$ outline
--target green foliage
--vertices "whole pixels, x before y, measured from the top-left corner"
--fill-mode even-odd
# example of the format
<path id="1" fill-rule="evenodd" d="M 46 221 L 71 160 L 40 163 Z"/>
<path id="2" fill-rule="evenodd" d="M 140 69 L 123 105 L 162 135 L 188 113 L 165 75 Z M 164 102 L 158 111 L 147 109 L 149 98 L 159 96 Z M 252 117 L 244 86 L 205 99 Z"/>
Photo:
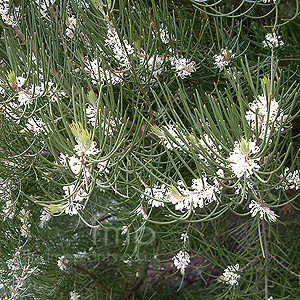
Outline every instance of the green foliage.
<path id="1" fill-rule="evenodd" d="M 85 299 L 296 299 L 299 295 L 299 160 L 299 39 L 299 1 L 165 1 L 8 1 L 1 1 L 0 78 L 0 208 L 1 252 L 0 299 Z"/>

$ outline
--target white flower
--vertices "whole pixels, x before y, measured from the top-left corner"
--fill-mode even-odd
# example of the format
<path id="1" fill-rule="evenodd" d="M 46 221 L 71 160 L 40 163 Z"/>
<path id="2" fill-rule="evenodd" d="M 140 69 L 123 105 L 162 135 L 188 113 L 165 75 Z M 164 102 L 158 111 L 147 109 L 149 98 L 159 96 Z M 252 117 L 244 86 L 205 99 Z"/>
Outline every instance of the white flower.
<path id="1" fill-rule="evenodd" d="M 31 215 L 29 210 L 24 210 L 26 209 L 22 208 L 19 214 L 19 218 L 22 223 L 21 230 L 21 235 L 25 237 L 28 237 L 29 235 L 29 229 L 31 226 L 31 224 L 29 224 L 29 216 Z"/>
<path id="2" fill-rule="evenodd" d="M 141 195 L 141 198 L 144 198 L 149 201 L 147 202 L 154 207 L 164 206 L 164 201 L 166 197 L 167 191 L 166 187 L 164 184 L 162 185 L 155 184 L 152 188 L 148 187 L 145 188 L 145 190 L 144 194 Z"/>
<path id="3" fill-rule="evenodd" d="M 185 77 L 192 75 L 190 74 L 196 70 L 195 62 L 190 60 L 189 58 L 180 58 L 172 57 L 169 59 L 172 67 L 176 72 L 178 77 L 179 77 L 182 79 L 187 78 Z"/>
<path id="4" fill-rule="evenodd" d="M 140 55 L 140 64 L 146 68 L 147 74 L 148 74 L 155 78 L 159 78 L 157 77 L 163 72 L 164 68 L 164 62 L 165 60 L 163 56 L 157 54 L 149 57 L 149 55 L 144 53 L 143 51 Z M 148 79 L 146 77 L 142 77 L 142 80 L 145 81 Z M 152 80 L 151 82 L 155 81 L 156 80 Z"/>
<path id="5" fill-rule="evenodd" d="M 74 30 L 76 27 L 77 21 L 75 17 L 73 15 L 72 17 L 68 17 L 68 20 L 66 22 L 67 25 L 66 34 L 69 38 L 73 38 L 74 36 Z"/>
<path id="6" fill-rule="evenodd" d="M 46 133 L 45 126 L 45 124 L 41 118 L 29 118 L 27 121 L 26 126 L 28 130 L 33 131 L 35 135 L 37 135 L 41 133 L 41 132 Z"/>
<path id="7" fill-rule="evenodd" d="M 30 95 L 22 90 L 18 92 L 17 97 L 20 104 L 20 106 L 30 106 L 28 105 L 32 104 L 33 100 Z"/>
<path id="8" fill-rule="evenodd" d="M 89 144 L 85 143 L 81 143 L 78 139 L 77 141 L 77 145 L 75 145 L 74 149 L 75 153 L 79 156 L 90 155 L 95 155 L 99 153 L 99 149 L 96 148 L 96 144 L 97 145 L 95 141 L 93 141 Z"/>
<path id="9" fill-rule="evenodd" d="M 70 185 L 68 186 L 64 186 L 63 189 L 65 192 L 65 197 L 68 197 L 68 202 L 62 206 L 62 208 L 66 214 L 73 215 L 79 214 L 78 213 L 78 211 L 83 209 L 84 206 L 81 203 L 88 199 L 88 194 L 84 191 L 82 187 L 75 187 L 75 185 Z"/>
<path id="10" fill-rule="evenodd" d="M 15 208 L 14 204 L 11 200 L 7 200 L 5 203 L 4 207 L 3 207 L 2 211 L 4 214 L 6 220 L 7 217 L 11 219 L 14 217 L 15 212 Z M 3 200 L 3 193 L 2 195 L 0 190 L 0 195 L 2 199 L 0 200 Z"/>
<path id="11" fill-rule="evenodd" d="M 280 41 L 281 36 L 277 36 L 274 31 L 273 33 L 270 33 L 266 34 L 265 39 L 262 43 L 263 43 L 263 47 L 276 48 L 284 45 L 284 43 L 281 39 Z"/>
<path id="12" fill-rule="evenodd" d="M 148 215 L 147 214 L 142 206 L 140 206 L 137 210 L 137 212 L 136 210 L 137 215 L 142 215 L 144 219 L 148 219 Z"/>
<path id="13" fill-rule="evenodd" d="M 74 155 L 70 157 L 68 155 L 64 155 L 62 152 L 60 155 L 60 163 L 65 166 L 67 166 L 68 165 L 73 173 L 75 174 L 79 174 L 80 170 L 84 167 L 83 164 L 82 160 L 78 158 L 78 157 Z"/>
<path id="14" fill-rule="evenodd" d="M 159 30 L 161 40 L 164 44 L 168 44 L 170 41 L 170 37 L 168 32 L 168 28 L 163 26 L 162 24 Z"/>
<path id="15" fill-rule="evenodd" d="M 38 5 L 42 16 L 45 17 L 47 14 L 47 8 L 56 1 L 54 0 L 35 0 L 36 4 Z"/>
<path id="16" fill-rule="evenodd" d="M 18 24 L 17 19 L 19 12 L 20 8 L 19 7 L 15 7 L 13 12 L 13 16 L 10 12 L 9 5 L 10 1 L 8 0 L 2 0 L 0 3 L 0 11 L 1 17 L 4 23 L 13 27 L 17 26 Z"/>
<path id="17" fill-rule="evenodd" d="M 1 81 L 0 83 L 0 94 L 5 95 L 6 90 L 1 86 Z"/>
<path id="18" fill-rule="evenodd" d="M 232 286 L 237 285 L 238 285 L 238 280 L 241 276 L 236 273 L 239 271 L 239 264 L 237 264 L 233 266 L 228 266 L 224 271 L 222 276 L 221 279 L 223 281 L 227 284 Z"/>
<path id="19" fill-rule="evenodd" d="M 283 175 L 284 180 L 283 181 L 283 185 L 286 190 L 291 189 L 296 189 L 296 190 L 300 189 L 300 175 L 299 170 L 295 170 L 294 172 L 291 172 L 289 168 L 285 168 L 284 173 L 284 177 Z"/>
<path id="20" fill-rule="evenodd" d="M 128 230 L 128 226 L 123 226 L 122 228 L 121 235 L 125 235 L 126 234 Z"/>
<path id="21" fill-rule="evenodd" d="M 216 67 L 220 69 L 220 71 L 221 71 L 231 63 L 231 59 L 235 57 L 235 54 L 231 52 L 233 51 L 226 48 L 222 48 L 220 54 L 214 55 L 215 63 L 214 63 Z"/>
<path id="22" fill-rule="evenodd" d="M 177 254 L 177 255 L 172 258 L 172 259 L 174 262 L 175 267 L 179 270 L 183 276 L 185 272 L 185 269 L 188 265 L 190 262 L 190 255 L 185 251 L 180 250 Z"/>
<path id="23" fill-rule="evenodd" d="M 271 209 L 259 202 L 254 200 L 251 200 L 251 202 L 249 205 L 250 210 L 251 214 L 251 217 L 255 217 L 259 212 L 260 216 L 260 220 L 261 219 L 267 220 L 271 222 L 276 222 L 276 218 L 278 217 L 275 213 L 275 212 L 271 210 Z"/>
<path id="24" fill-rule="evenodd" d="M 60 256 L 58 259 L 57 264 L 60 269 L 61 271 L 62 269 L 62 271 L 67 269 L 67 265 L 69 261 L 64 257 L 66 256 Z"/>
<path id="25" fill-rule="evenodd" d="M 246 118 L 250 125 L 252 130 L 254 131 L 258 130 L 260 140 L 265 138 L 263 137 L 269 138 L 272 127 L 276 131 L 278 131 L 280 127 L 280 123 L 284 118 L 283 111 L 279 107 L 278 102 L 274 99 L 267 101 L 267 97 L 259 95 L 258 98 L 253 101 L 249 106 L 250 110 L 246 112 Z"/>
<path id="26" fill-rule="evenodd" d="M 189 237 L 187 233 L 182 233 L 181 236 L 181 241 L 182 239 L 185 245 Z"/>
<path id="27" fill-rule="evenodd" d="M 170 191 L 169 198 L 172 203 L 175 204 L 175 209 L 178 210 L 183 211 L 184 209 L 188 210 L 198 208 L 196 207 L 202 208 L 206 205 L 208 205 L 214 201 L 218 203 L 218 199 L 215 194 L 220 193 L 222 188 L 217 180 L 213 180 L 214 184 L 209 183 L 207 178 L 204 173 L 202 178 L 197 178 L 192 180 L 193 184 L 192 183 L 191 189 L 186 189 L 182 181 L 178 181 L 176 188 L 171 188 Z"/>
<path id="28" fill-rule="evenodd" d="M 43 228 L 46 222 L 48 222 L 52 217 L 52 215 L 47 208 L 44 207 L 44 208 L 40 217 L 40 220 L 39 227 Z"/>
<path id="29" fill-rule="evenodd" d="M 69 200 L 67 204 L 63 207 L 65 213 L 71 216 L 79 214 L 78 213 L 78 211 L 83 209 L 83 205 L 79 203 L 75 202 L 71 200 Z"/>
<path id="30" fill-rule="evenodd" d="M 74 291 L 70 292 L 70 297 L 71 295 L 70 300 L 78 300 L 80 297 L 80 295 Z"/>
<path id="31" fill-rule="evenodd" d="M 129 55 L 134 53 L 134 49 L 129 43 L 126 39 L 122 38 L 122 44 L 117 32 L 113 26 L 112 23 L 109 22 L 108 26 L 107 37 L 105 41 L 105 44 L 111 48 L 111 49 L 114 53 L 114 57 L 119 63 L 121 67 L 127 69 L 131 69 L 131 65 L 128 56 Z"/>
<path id="32" fill-rule="evenodd" d="M 20 88 L 25 84 L 26 80 L 26 78 L 22 76 L 17 76 L 16 79 L 16 83 L 19 88 Z"/>
<path id="33" fill-rule="evenodd" d="M 162 134 L 158 137 L 164 140 L 163 141 L 165 145 L 168 149 L 172 150 L 175 148 L 179 149 L 180 150 L 185 149 L 188 147 L 185 145 L 189 143 L 182 132 L 181 134 L 174 124 L 170 124 L 166 126 L 163 126 L 165 132 L 166 130 L 171 137 L 171 138 L 168 136 L 163 132 L 160 133 Z"/>
<path id="34" fill-rule="evenodd" d="M 258 158 L 250 158 L 251 155 L 256 153 L 260 151 L 259 147 L 257 146 L 255 141 L 253 142 L 249 140 L 241 139 L 241 141 L 239 142 L 235 142 L 233 152 L 231 152 L 229 157 L 228 160 L 230 162 L 229 167 L 235 175 L 239 178 L 243 176 L 249 177 L 253 174 L 253 170 L 257 170 L 261 167 L 255 162 L 260 159 Z"/>
<path id="35" fill-rule="evenodd" d="M 103 69 L 100 65 L 101 61 L 96 59 L 94 59 L 94 60 L 88 63 L 88 67 L 84 69 L 90 74 L 93 84 L 97 84 L 100 80 L 100 83 L 104 84 L 108 82 L 113 85 L 124 82 L 123 81 L 123 73 L 117 71 L 113 72 L 113 71 L 107 69 Z"/>

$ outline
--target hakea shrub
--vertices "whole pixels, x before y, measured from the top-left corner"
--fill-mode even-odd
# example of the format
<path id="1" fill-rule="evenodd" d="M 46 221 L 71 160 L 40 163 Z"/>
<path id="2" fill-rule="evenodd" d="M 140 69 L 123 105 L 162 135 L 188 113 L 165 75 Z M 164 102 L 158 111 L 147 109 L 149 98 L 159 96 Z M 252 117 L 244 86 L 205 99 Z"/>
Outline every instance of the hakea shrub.
<path id="1" fill-rule="evenodd" d="M 235 1 L 187 1 L 179 7 L 177 3 L 138 1 L 61 1 L 57 0 L 17 1 L 3 0 L 0 4 L 1 19 L 0 60 L 0 142 L 1 248 L 0 299 L 138 299 L 187 297 L 195 299 L 275 299 L 296 298 L 299 294 L 299 242 L 299 132 L 299 80 L 297 59 L 299 44 L 296 38 L 294 20 L 299 20 L 298 6 L 279 1 L 248 1 L 237 6 Z"/>

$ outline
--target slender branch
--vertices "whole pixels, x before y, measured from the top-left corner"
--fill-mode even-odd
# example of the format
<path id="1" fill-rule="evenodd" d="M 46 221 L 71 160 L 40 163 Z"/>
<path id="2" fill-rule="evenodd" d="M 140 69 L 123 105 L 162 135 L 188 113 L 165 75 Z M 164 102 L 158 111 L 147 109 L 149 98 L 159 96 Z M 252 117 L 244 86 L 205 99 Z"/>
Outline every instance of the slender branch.
<path id="1" fill-rule="evenodd" d="M 265 225 L 265 221 L 266 220 L 262 219 L 262 226 L 264 238 L 265 254 L 265 296 L 266 300 L 268 299 L 268 262 L 269 258 L 268 245 L 266 231 Z"/>
<path id="2" fill-rule="evenodd" d="M 87 275 L 91 280 L 92 281 L 98 285 L 106 294 L 110 296 L 110 292 L 108 288 L 106 287 L 96 278 L 88 271 L 79 266 L 74 266 L 75 270 L 79 271 Z"/>
<path id="3" fill-rule="evenodd" d="M 66 277 L 66 275 L 65 275 L 61 277 L 58 281 L 55 286 L 55 287 L 50 291 L 51 292 L 46 295 L 50 297 L 51 296 L 52 296 L 57 289 L 60 284 Z"/>
<path id="4" fill-rule="evenodd" d="M 92 280 L 86 284 L 78 293 L 79 294 L 80 294 L 91 285 L 96 281 Z"/>
<path id="5" fill-rule="evenodd" d="M 300 277 L 300 275 L 294 272 L 284 265 L 279 261 L 270 253 L 269 252 L 269 256 L 272 258 L 281 266 L 292 274 L 298 277 L 299 279 Z"/>

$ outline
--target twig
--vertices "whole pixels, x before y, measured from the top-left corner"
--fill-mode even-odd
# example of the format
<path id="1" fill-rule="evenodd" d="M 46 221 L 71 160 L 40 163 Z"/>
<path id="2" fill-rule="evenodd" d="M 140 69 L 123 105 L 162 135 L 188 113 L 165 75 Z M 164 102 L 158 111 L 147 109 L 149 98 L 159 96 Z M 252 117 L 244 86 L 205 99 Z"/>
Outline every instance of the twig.
<path id="1" fill-rule="evenodd" d="M 79 266 L 74 266 L 75 270 L 79 271 L 87 275 L 91 280 L 92 281 L 98 285 L 108 296 L 110 296 L 110 292 L 108 288 L 106 287 L 97 279 L 88 271 Z"/>
<path id="2" fill-rule="evenodd" d="M 267 237 L 266 234 L 265 221 L 266 220 L 262 219 L 262 226 L 264 238 L 265 254 L 265 296 L 266 300 L 268 299 L 268 260 L 269 256 L 268 247 Z"/>
<path id="3" fill-rule="evenodd" d="M 269 252 L 269 256 L 272 258 L 281 266 L 292 274 L 298 277 L 299 279 L 300 277 L 300 275 L 294 272 L 284 265 L 279 261 L 270 253 Z"/>
<path id="4" fill-rule="evenodd" d="M 84 286 L 78 293 L 79 294 L 80 294 L 87 288 L 95 282 L 96 281 L 92 280 Z"/>

